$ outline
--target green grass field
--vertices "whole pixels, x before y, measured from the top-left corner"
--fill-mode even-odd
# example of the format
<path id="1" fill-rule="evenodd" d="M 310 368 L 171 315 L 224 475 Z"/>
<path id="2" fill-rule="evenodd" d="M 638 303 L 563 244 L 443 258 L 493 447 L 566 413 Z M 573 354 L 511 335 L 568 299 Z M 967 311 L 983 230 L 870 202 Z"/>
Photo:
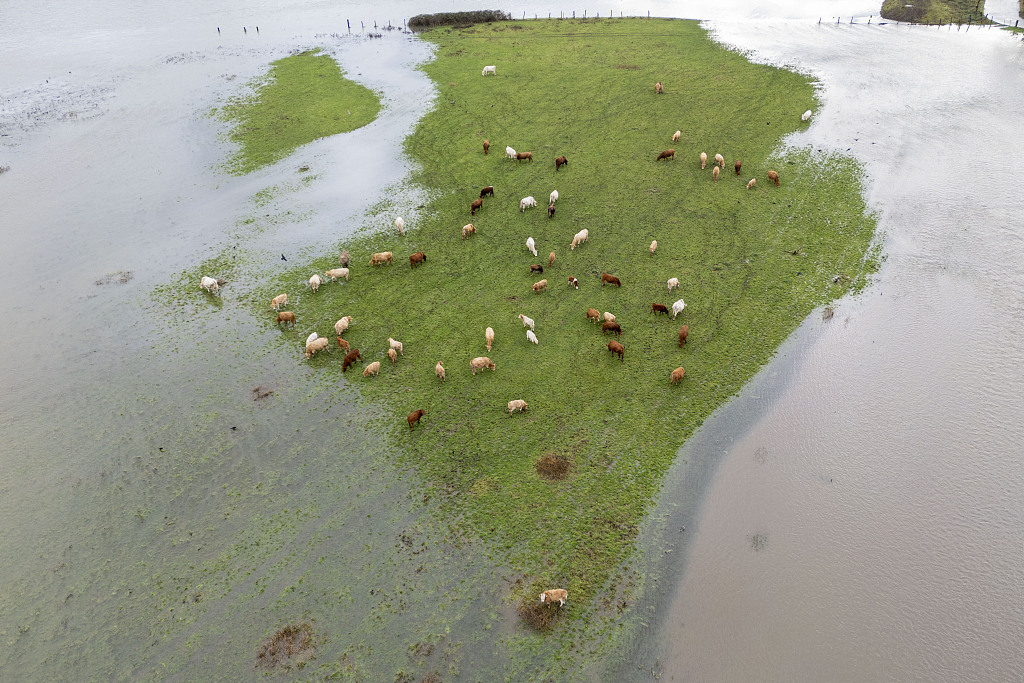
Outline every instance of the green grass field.
<path id="1" fill-rule="evenodd" d="M 311 330 L 334 339 L 333 322 L 347 314 L 355 319 L 346 337 L 366 359 L 383 363 L 378 377 L 362 378 L 360 365 L 343 375 L 339 349 L 308 362 L 387 408 L 379 427 L 451 513 L 484 539 L 510 571 L 512 600 L 534 601 L 540 588 L 567 587 L 570 619 L 616 608 L 607 599 L 677 449 L 695 429 L 770 359 L 781 342 L 817 307 L 863 285 L 877 262 L 868 255 L 876 223 L 863 204 L 861 170 L 851 159 L 811 150 L 781 151 L 783 137 L 804 127 L 799 114 L 817 106 L 813 82 L 801 74 L 756 63 L 713 42 L 696 22 L 671 20 L 554 20 L 432 30 L 422 35 L 437 45 L 437 59 L 424 67 L 438 89 L 436 105 L 406 142 L 407 153 L 419 166 L 412 180 L 433 198 L 418 217 L 405 215 L 407 237 L 390 228 L 393 211 L 369 220 L 365 233 L 340 245 L 353 253 L 351 281 L 326 284 L 315 294 L 295 284 L 337 265 L 337 251 L 293 270 L 261 291 L 260 309 L 274 325 L 269 298 L 286 290 L 299 323 L 281 339 L 299 350 Z M 615 313 L 623 330 L 624 363 L 607 351 L 607 338 L 584 317 L 588 307 Z M 572 463 L 568 478 L 552 482 L 539 477 L 534 464 L 544 455 L 562 455 Z M 728 164 L 717 183 L 698 161 L 700 151 L 723 154 Z M 652 301 L 670 305 L 680 297 L 688 306 L 676 321 L 650 314 Z M 472 375 L 468 364 L 474 356 L 490 356 L 497 370 Z M 385 355 L 389 336 L 404 342 L 404 353 L 394 367 Z M 488 184 L 496 193 L 472 219 L 469 205 Z M 394 251 L 394 265 L 370 268 L 371 252 Z M 538 346 L 527 341 L 519 313 L 535 318 Z M 533 163 L 506 160 L 504 146 L 534 153 Z M 529 411 L 510 417 L 505 403 L 518 397 L 528 402 Z M 590 240 L 573 252 L 568 248 L 573 235 L 585 226 Z M 427 410 L 419 426 L 410 431 L 404 416 L 416 409 Z M 669 386 L 669 372 L 682 365 L 687 373 L 680 386 Z M 547 219 L 546 198 L 558 189 L 557 216 Z M 602 271 L 619 276 L 622 288 L 599 285 Z M 676 332 L 683 323 L 691 329 L 687 346 L 678 349 Z M 497 333 L 493 350 L 486 352 L 483 331 L 490 325 Z M 412 270 L 407 256 L 422 249 L 428 261 Z M 520 213 L 519 199 L 536 196 L 540 207 Z M 675 147 L 675 160 L 654 162 L 659 151 Z M 461 240 L 461 227 L 473 221 L 477 235 Z M 535 295 L 530 286 L 545 276 L 548 290 Z M 569 166 L 555 172 L 554 157 L 567 155 Z M 540 256 L 530 254 L 523 243 L 534 236 Z M 769 184 L 767 170 L 778 170 L 782 186 Z M 441 360 L 448 380 L 439 382 L 433 369 Z M 665 282 L 677 276 L 682 286 L 669 294 Z M 544 263 L 543 276 L 530 276 L 532 263 Z M 497 76 L 480 76 L 487 64 L 497 65 Z M 567 287 L 569 275 L 579 278 L 579 291 Z M 740 177 L 732 169 L 736 158 L 744 160 Z"/>
<path id="2" fill-rule="evenodd" d="M 984 17 L 984 3 L 976 0 L 899 0 L 884 0 L 880 10 L 881 17 L 891 20 L 928 24 L 948 24 L 989 23 Z"/>
<path id="3" fill-rule="evenodd" d="M 226 167 L 230 173 L 242 175 L 279 160 L 300 146 L 322 137 L 354 130 L 373 121 L 381 108 L 379 98 L 370 90 L 345 78 L 337 63 L 329 56 L 312 51 L 274 61 L 266 77 L 255 82 L 251 94 L 231 100 L 219 112 L 219 117 L 234 124 L 229 138 L 240 145 L 239 151 L 228 159 Z"/>

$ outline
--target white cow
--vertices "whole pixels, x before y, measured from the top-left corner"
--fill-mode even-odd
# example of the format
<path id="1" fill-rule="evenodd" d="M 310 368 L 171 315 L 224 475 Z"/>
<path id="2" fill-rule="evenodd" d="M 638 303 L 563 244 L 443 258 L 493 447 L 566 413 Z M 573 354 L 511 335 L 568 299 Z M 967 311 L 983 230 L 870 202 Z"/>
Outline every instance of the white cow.
<path id="1" fill-rule="evenodd" d="M 482 71 L 482 75 L 485 76 L 488 74 L 496 75 L 496 65 L 489 65 L 484 67 Z"/>
<path id="2" fill-rule="evenodd" d="M 525 211 L 528 208 L 534 208 L 537 206 L 537 202 L 534 197 L 529 196 L 522 199 L 520 203 L 520 208 L 521 212 Z"/>

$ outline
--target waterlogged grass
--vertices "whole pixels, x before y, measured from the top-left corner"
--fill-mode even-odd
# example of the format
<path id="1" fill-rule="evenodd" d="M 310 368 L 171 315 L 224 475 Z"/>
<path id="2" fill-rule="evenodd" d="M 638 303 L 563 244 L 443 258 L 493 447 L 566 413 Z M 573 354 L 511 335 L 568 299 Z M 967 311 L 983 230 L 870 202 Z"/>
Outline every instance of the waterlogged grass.
<path id="1" fill-rule="evenodd" d="M 563 621 L 614 613 L 629 602 L 618 591 L 616 578 L 677 449 L 709 415 L 743 385 L 814 308 L 862 286 L 878 258 L 867 256 L 876 223 L 861 199 L 861 170 L 851 159 L 806 149 L 779 154 L 782 137 L 801 128 L 800 113 L 816 106 L 813 83 L 801 74 L 753 63 L 713 42 L 695 22 L 663 20 L 523 21 L 423 34 L 437 45 L 437 59 L 424 68 L 440 90 L 436 105 L 405 144 L 420 169 L 413 178 L 435 198 L 402 238 L 394 230 L 362 235 L 342 245 L 353 254 L 351 281 L 324 284 L 316 295 L 302 285 L 311 275 L 337 266 L 336 252 L 289 272 L 264 291 L 260 306 L 272 326 L 269 297 L 286 290 L 299 324 L 281 335 L 299 351 L 312 330 L 333 339 L 333 323 L 344 314 L 355 318 L 346 337 L 368 362 L 381 361 L 380 375 L 363 379 L 360 366 L 343 375 L 339 350 L 314 357 L 309 364 L 385 407 L 381 427 L 406 460 L 444 498 L 447 512 L 467 524 L 511 567 L 510 599 L 534 601 L 540 588 L 566 587 L 571 597 Z M 588 307 L 615 313 L 624 332 L 625 360 L 621 363 L 605 349 L 608 339 L 584 317 Z M 540 476 L 534 466 L 544 456 L 561 456 L 571 463 L 563 480 Z M 728 165 L 717 183 L 699 164 L 699 152 L 724 154 Z M 669 304 L 683 297 L 688 306 L 676 321 L 650 315 L 651 302 Z M 496 189 L 473 219 L 468 206 L 486 184 Z M 533 164 L 505 160 L 504 146 L 534 152 Z M 404 342 L 404 354 L 393 366 L 385 354 L 389 336 Z M 469 360 L 487 354 L 497 370 L 471 375 Z M 393 266 L 368 267 L 371 252 L 394 251 Z M 519 313 L 535 318 L 538 345 L 527 342 Z M 543 207 L 551 189 L 560 191 L 556 217 L 549 220 Z M 518 397 L 528 402 L 528 412 L 509 416 L 505 403 Z M 573 234 L 585 226 L 590 239 L 576 251 L 568 250 Z M 680 365 L 687 370 L 681 386 L 669 386 L 669 373 Z M 519 199 L 535 195 L 542 207 L 520 213 Z M 618 275 L 623 287 L 600 286 L 601 271 Z M 678 349 L 676 332 L 683 323 L 691 328 L 687 346 Z M 418 408 L 427 413 L 413 431 L 404 416 Z M 484 329 L 490 325 L 497 333 L 493 350 L 485 351 Z M 407 256 L 423 249 L 427 262 L 412 270 Z M 675 147 L 675 160 L 654 162 L 659 151 Z M 472 220 L 478 234 L 462 241 L 461 227 Z M 549 289 L 536 295 L 530 285 L 545 276 Z M 539 258 L 525 251 L 526 237 L 535 237 Z M 571 163 L 556 173 L 553 159 L 565 154 Z M 665 281 L 678 276 L 682 287 L 668 294 Z M 438 360 L 448 371 L 444 384 L 434 376 Z M 782 187 L 769 184 L 767 170 L 778 170 Z M 497 77 L 479 74 L 485 64 L 497 64 Z M 544 263 L 544 276 L 530 276 L 532 263 Z M 579 291 L 566 286 L 569 274 L 579 279 Z M 491 141 L 491 155 L 481 151 L 484 137 Z M 654 94 L 656 80 L 665 84 L 665 94 Z M 731 164 L 744 160 L 739 178 Z"/>
<path id="2" fill-rule="evenodd" d="M 275 61 L 266 77 L 252 84 L 253 93 L 232 100 L 219 111 L 221 118 L 234 124 L 229 138 L 241 146 L 229 159 L 225 167 L 233 174 L 241 175 L 282 159 L 298 147 L 320 138 L 357 129 L 373 121 L 380 110 L 380 100 L 374 92 L 345 78 L 337 63 L 329 56 L 309 51 Z"/>
<path id="3" fill-rule="evenodd" d="M 880 10 L 880 15 L 886 19 L 924 24 L 975 23 L 990 23 L 984 16 L 984 3 L 977 0 L 911 0 L 884 0 Z"/>

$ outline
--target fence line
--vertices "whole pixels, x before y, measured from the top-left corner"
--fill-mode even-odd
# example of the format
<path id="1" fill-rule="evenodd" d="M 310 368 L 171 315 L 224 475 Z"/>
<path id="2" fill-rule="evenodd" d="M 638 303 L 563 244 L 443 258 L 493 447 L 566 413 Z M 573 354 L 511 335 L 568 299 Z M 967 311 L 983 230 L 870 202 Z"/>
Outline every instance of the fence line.
<path id="1" fill-rule="evenodd" d="M 909 26 L 932 27 L 941 28 L 946 26 L 948 31 L 955 25 L 959 32 L 962 28 L 968 31 L 972 28 L 977 29 L 999 27 L 1010 27 L 1010 25 L 998 21 L 987 14 L 982 17 L 991 23 L 974 23 L 971 17 L 967 23 L 957 23 L 937 24 L 901 21 L 886 19 L 880 16 L 876 18 L 873 14 L 867 17 L 862 15 L 849 17 L 832 17 L 827 19 L 823 17 L 819 18 L 818 24 L 830 24 L 834 18 L 835 24 L 846 23 L 851 25 L 862 24 L 880 26 L 890 24 Z M 1019 18 L 1011 27 L 1018 28 L 1021 22 Z"/>

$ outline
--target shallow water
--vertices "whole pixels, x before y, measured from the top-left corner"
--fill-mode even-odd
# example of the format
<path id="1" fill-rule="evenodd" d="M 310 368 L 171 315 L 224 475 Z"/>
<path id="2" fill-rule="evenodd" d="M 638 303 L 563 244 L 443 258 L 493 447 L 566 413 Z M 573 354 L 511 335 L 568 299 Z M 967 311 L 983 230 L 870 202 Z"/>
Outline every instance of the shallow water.
<path id="1" fill-rule="evenodd" d="M 514 621 L 491 606 L 506 589 L 481 548 L 472 563 L 417 482 L 389 465 L 389 454 L 361 424 L 372 412 L 342 388 L 322 385 L 252 314 L 246 295 L 262 278 L 347 235 L 408 171 L 399 146 L 433 96 L 426 80 L 411 68 L 430 54 L 419 41 L 394 31 L 379 41 L 343 36 L 345 21 L 400 20 L 425 9 L 411 2 L 379 7 L 365 3 L 192 3 L 167 9 L 112 1 L 88 6 L 18 1 L 0 7 L 0 147 L 3 259 L 0 282 L 9 302 L 0 365 L 0 483 L 0 575 L 8 588 L 0 602 L 4 674 L 48 678 L 245 677 L 259 640 L 288 620 L 307 618 L 333 638 L 322 659 L 351 655 L 352 669 L 390 681 L 400 668 L 480 671 L 498 665 L 481 642 L 514 632 Z M 631 663 L 678 679 L 1017 678 L 1024 667 L 1014 643 L 1022 642 L 1021 481 L 1024 279 L 1020 196 L 1022 107 L 1021 42 L 998 31 L 819 25 L 816 17 L 867 16 L 878 8 L 865 2 L 786 2 L 767 8 L 735 2 L 594 5 L 592 11 L 706 18 L 722 41 L 817 75 L 826 104 L 796 143 L 847 149 L 868 165 L 870 200 L 881 216 L 887 265 L 862 297 L 840 303 L 831 322 L 811 318 L 742 396 L 725 407 L 680 454 L 691 466 L 668 480 L 644 547 L 679 551 L 651 558 L 650 586 L 660 589 Z M 325 44 L 352 78 L 382 92 L 387 107 L 378 121 L 359 131 L 315 143 L 274 167 L 237 180 L 216 171 L 226 152 L 209 109 L 291 49 Z M 151 293 L 178 273 L 237 245 L 240 275 L 214 302 L 176 304 Z M 426 658 L 405 654 L 419 639 L 437 645 Z M 121 269 L 134 276 L 127 282 L 94 283 Z M 250 400 L 256 384 L 277 392 L 262 402 Z M 558 12 L 554 7 L 522 4 L 513 12 Z M 673 504 L 705 496 L 702 510 Z M 275 187 L 268 205 L 253 196 Z"/>

